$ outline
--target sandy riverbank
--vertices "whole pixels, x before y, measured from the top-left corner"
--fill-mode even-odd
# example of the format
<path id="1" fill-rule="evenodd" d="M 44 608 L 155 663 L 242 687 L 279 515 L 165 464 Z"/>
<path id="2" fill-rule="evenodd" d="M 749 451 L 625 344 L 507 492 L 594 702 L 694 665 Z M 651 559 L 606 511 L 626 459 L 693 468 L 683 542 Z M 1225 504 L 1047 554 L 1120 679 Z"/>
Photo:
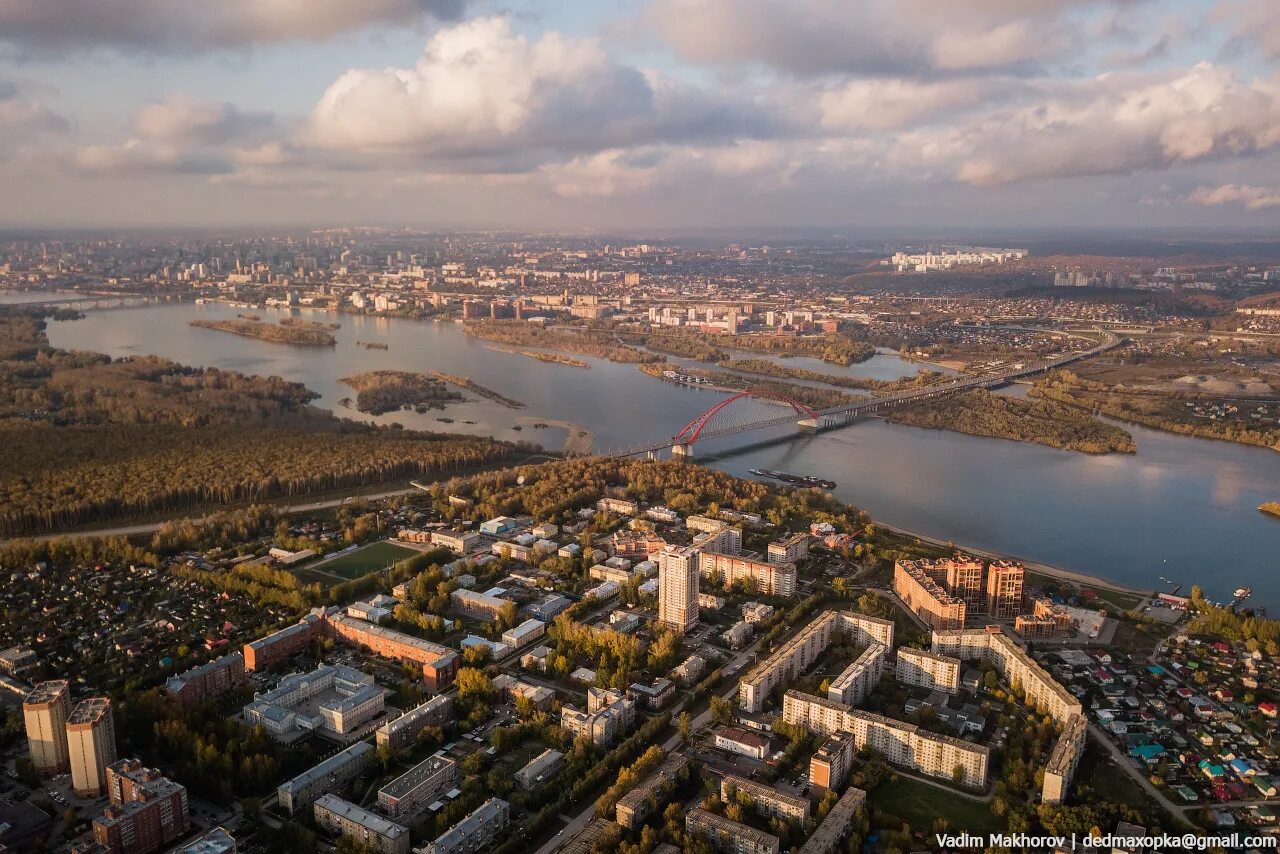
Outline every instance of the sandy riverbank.
<path id="1" fill-rule="evenodd" d="M 567 456 L 576 456 L 590 454 L 594 445 L 596 434 L 581 425 L 568 421 L 536 416 L 518 416 L 516 422 L 523 428 L 533 428 L 536 424 L 541 424 L 564 429 L 567 434 L 562 451 Z"/>

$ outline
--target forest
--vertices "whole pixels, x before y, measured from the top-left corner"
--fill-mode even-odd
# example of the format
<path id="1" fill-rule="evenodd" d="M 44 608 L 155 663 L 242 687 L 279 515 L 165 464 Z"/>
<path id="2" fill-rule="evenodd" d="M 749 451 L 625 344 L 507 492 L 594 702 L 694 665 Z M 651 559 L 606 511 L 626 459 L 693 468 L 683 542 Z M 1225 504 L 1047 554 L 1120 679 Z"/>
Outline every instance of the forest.
<path id="1" fill-rule="evenodd" d="M 464 327 L 466 333 L 482 339 L 515 346 L 529 346 L 560 350 L 626 363 L 639 363 L 661 361 L 661 356 L 645 352 L 618 342 L 611 334 L 587 329 L 576 331 L 560 328 L 543 328 L 523 321 L 507 320 L 483 320 L 467 322 Z"/>
<path id="2" fill-rule="evenodd" d="M 330 326 L 287 318 L 274 325 L 269 323 L 240 318 L 229 320 L 214 320 L 194 319 L 188 322 L 193 327 L 225 332 L 270 342 L 301 346 L 332 346 L 336 344 L 336 340 L 329 330 Z"/>
<path id="3" fill-rule="evenodd" d="M 675 369 L 684 374 L 701 377 L 720 387 L 738 390 L 758 390 L 786 397 L 815 409 L 824 409 L 854 403 L 858 398 L 835 389 L 766 380 L 753 380 L 734 373 L 682 366 L 673 366 L 665 363 L 654 365 L 642 365 L 641 370 L 656 376 L 661 376 L 662 371 Z"/>
<path id="4" fill-rule="evenodd" d="M 359 411 L 370 414 L 379 415 L 413 406 L 420 411 L 436 408 L 442 409 L 449 403 L 464 400 L 463 394 L 448 389 L 444 381 L 415 372 L 391 370 L 380 370 L 343 377 L 338 381 L 357 391 L 356 406 Z"/>
<path id="5" fill-rule="evenodd" d="M 985 390 L 976 390 L 892 410 L 886 417 L 892 422 L 911 426 L 949 430 L 973 435 L 1003 438 L 1094 454 L 1115 452 L 1132 453 L 1137 449 L 1132 437 L 1124 430 L 1096 419 L 1078 409 L 1047 400 L 1025 400 L 997 395 Z"/>
<path id="6" fill-rule="evenodd" d="M 880 380 L 869 377 L 849 376 L 825 373 L 781 364 L 762 359 L 742 359 L 721 362 L 720 367 L 741 372 L 773 377 L 818 382 L 844 388 L 886 392 L 898 391 L 915 386 L 928 385 L 942 378 L 942 373 L 925 369 L 918 371 L 916 375 L 896 380 Z"/>
<path id="7" fill-rule="evenodd" d="M 150 356 L 116 360 L 99 354 L 63 351 L 48 346 L 42 316 L 10 309 L 0 316 L 0 440 L 8 451 L 0 459 L 0 535 L 15 536 L 143 514 L 180 511 L 204 505 L 239 503 L 365 486 L 418 476 L 436 476 L 508 460 L 529 449 L 482 438 L 379 427 L 341 420 L 306 404 L 316 396 L 300 384 L 212 369 L 193 369 Z"/>

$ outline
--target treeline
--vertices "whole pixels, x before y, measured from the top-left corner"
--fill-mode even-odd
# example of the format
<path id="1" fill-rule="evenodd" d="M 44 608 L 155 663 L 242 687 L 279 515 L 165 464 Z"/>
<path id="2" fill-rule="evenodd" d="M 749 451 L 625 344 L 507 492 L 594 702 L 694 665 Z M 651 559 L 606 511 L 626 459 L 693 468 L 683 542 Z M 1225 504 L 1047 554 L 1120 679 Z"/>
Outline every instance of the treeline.
<path id="1" fill-rule="evenodd" d="M 828 334 L 812 336 L 746 335 L 715 334 L 708 337 L 709 342 L 717 346 L 789 356 L 805 356 L 846 367 L 857 362 L 864 361 L 875 355 L 875 347 L 867 342 L 853 339 L 842 334 Z"/>
<path id="2" fill-rule="evenodd" d="M 265 341 L 300 346 L 332 346 L 336 344 L 334 336 L 321 325 L 289 323 L 273 324 L 243 319 L 221 320 L 194 319 L 188 322 L 193 327 L 226 332 Z"/>
<path id="3" fill-rule="evenodd" d="M 333 422 L 305 422 L 292 427 L 239 425 L 177 430 L 168 427 L 116 425 L 54 427 L 23 422 L 0 429 L 6 452 L 0 460 L 0 535 L 13 536 L 143 514 L 184 511 L 200 505 L 251 502 L 366 486 L 417 476 L 432 476 L 509 458 L 518 448 L 487 439 L 416 433 Z"/>
<path id="4" fill-rule="evenodd" d="M 796 490 L 772 487 L 757 481 L 739 479 L 711 468 L 659 461 L 583 458 L 533 466 L 521 466 L 438 483 L 431 492 L 434 507 L 446 518 L 484 519 L 497 515 L 530 515 L 546 521 L 568 522 L 575 510 L 608 494 L 616 494 L 647 503 L 661 503 L 681 513 L 718 513 L 721 508 L 761 514 L 770 524 L 782 524 L 794 516 L 831 522 L 848 530 L 862 528 L 869 520 L 866 514 L 820 490 Z M 475 506 L 461 510 L 448 502 L 449 495 L 472 498 Z"/>
<path id="5" fill-rule="evenodd" d="M 741 390 L 759 390 L 786 397 L 815 409 L 829 408 L 855 402 L 856 397 L 834 389 L 827 389 L 781 382 L 753 380 L 734 373 L 693 367 L 680 367 L 679 372 L 703 378 L 714 384 L 725 388 Z M 666 363 L 642 365 L 640 370 L 659 377 L 663 370 L 671 369 Z"/>
<path id="6" fill-rule="evenodd" d="M 339 382 L 357 391 L 356 406 L 362 412 L 379 415 L 409 406 L 424 408 L 442 408 L 448 403 L 464 400 L 463 394 L 448 389 L 444 382 L 419 373 L 393 370 L 381 370 L 342 377 Z"/>
<path id="7" fill-rule="evenodd" d="M 511 320 L 482 320 L 465 323 L 464 330 L 469 334 L 482 339 L 510 345 L 539 347 L 560 350 L 607 359 L 611 361 L 626 363 L 640 363 L 662 361 L 662 356 L 644 352 L 617 342 L 609 332 L 585 328 L 581 331 L 572 331 L 562 328 L 544 328 L 521 321 Z"/>
<path id="8" fill-rule="evenodd" d="M 1075 408 L 1043 400 L 1025 400 L 1000 396 L 985 390 L 976 390 L 891 410 L 887 417 L 891 422 L 913 426 L 954 431 L 974 435 L 1010 439 L 1094 454 L 1114 452 L 1133 453 L 1137 448 L 1131 436 L 1121 429 L 1097 420 Z"/>
<path id="9" fill-rule="evenodd" d="M 1255 616 L 1247 612 L 1242 613 L 1228 607 L 1216 605 L 1205 599 L 1202 588 L 1197 584 L 1191 588 L 1189 609 L 1194 615 L 1187 628 L 1189 633 L 1223 638 L 1231 641 L 1245 643 L 1250 650 L 1260 649 L 1272 656 L 1280 654 L 1280 620 Z"/>

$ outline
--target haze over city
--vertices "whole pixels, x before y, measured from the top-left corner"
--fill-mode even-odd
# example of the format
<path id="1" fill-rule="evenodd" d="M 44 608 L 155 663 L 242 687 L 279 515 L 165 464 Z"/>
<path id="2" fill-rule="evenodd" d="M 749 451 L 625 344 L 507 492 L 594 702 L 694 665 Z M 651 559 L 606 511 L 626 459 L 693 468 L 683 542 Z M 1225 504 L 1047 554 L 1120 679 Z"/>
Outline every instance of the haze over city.
<path id="1" fill-rule="evenodd" d="M 8 227 L 367 223 L 437 227 L 632 228 L 1107 225 L 1229 228 L 1266 226 L 1280 202 L 1280 77 L 1280 12 L 1273 4 L 1230 0 L 970 0 L 942 3 L 919 0 L 655 0 L 640 2 L 437 0 L 232 0 L 9 1 L 0 8 L 0 174 L 10 201 L 0 219 Z"/>

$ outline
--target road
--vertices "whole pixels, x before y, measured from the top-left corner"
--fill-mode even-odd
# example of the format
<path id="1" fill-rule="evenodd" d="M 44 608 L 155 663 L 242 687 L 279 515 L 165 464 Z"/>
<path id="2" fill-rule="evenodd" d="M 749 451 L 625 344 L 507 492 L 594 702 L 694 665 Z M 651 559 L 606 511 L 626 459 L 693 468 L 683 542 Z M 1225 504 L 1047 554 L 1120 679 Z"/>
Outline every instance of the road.
<path id="1" fill-rule="evenodd" d="M 137 525 L 40 535 L 29 538 L 38 541 L 46 541 L 56 539 L 78 539 L 88 537 L 130 536 L 139 534 L 154 533 L 170 522 L 185 517 L 175 517 L 175 519 Z M 295 505 L 273 505 L 283 512 L 289 514 L 303 513 L 339 507 L 353 499 L 359 501 L 373 501 L 400 496 L 416 492 L 414 488 L 405 488 L 376 493 L 353 496 Z M 208 517 L 198 517 L 191 520 L 197 523 L 203 522 Z"/>
<path id="2" fill-rule="evenodd" d="M 573 817 L 557 836 L 550 840 L 537 850 L 534 854 L 550 854 L 571 841 L 594 817 L 595 804 L 592 800 L 577 816 Z M 719 696 L 726 699 L 737 695 L 739 677 L 750 658 L 762 642 L 763 638 L 759 638 L 749 646 L 739 652 L 725 664 L 724 668 L 738 665 L 731 677 L 732 686 Z M 692 732 L 696 733 L 711 722 L 711 713 L 709 707 L 692 720 Z M 682 740 L 678 732 L 661 745 L 666 752 L 672 752 L 681 745 Z"/>
<path id="3" fill-rule="evenodd" d="M 1159 803 L 1178 821 L 1190 825 L 1184 813 L 1187 805 L 1178 805 L 1173 802 L 1150 781 L 1107 735 L 1097 724 L 1089 723 L 1089 729 L 1094 737 L 1104 745 L 1115 763 L 1133 779 L 1155 800 Z"/>

